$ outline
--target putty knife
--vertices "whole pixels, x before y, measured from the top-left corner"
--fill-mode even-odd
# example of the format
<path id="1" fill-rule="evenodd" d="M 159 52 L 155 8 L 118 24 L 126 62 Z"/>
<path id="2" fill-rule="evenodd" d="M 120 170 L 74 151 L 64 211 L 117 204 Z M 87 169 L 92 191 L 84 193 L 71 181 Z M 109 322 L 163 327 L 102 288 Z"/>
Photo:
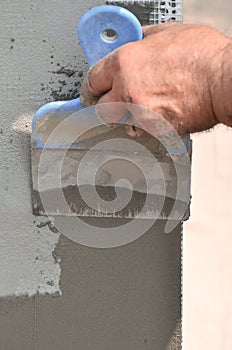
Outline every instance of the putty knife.
<path id="1" fill-rule="evenodd" d="M 127 135 L 123 126 L 109 129 L 98 119 L 94 108 L 83 108 L 79 98 L 71 101 L 52 102 L 40 108 L 35 114 L 32 124 L 32 176 L 33 188 L 32 197 L 34 215 L 56 215 L 130 218 L 139 217 L 143 219 L 166 218 L 177 220 L 182 219 L 186 211 L 189 201 L 189 178 L 190 168 L 188 160 L 189 142 L 188 138 L 180 144 L 177 140 L 171 140 L 166 148 L 155 138 L 147 134 L 142 136 L 135 141 Z M 129 11 L 118 6 L 104 5 L 89 10 L 81 19 L 78 26 L 78 37 L 89 64 L 92 65 L 100 59 L 125 43 L 142 39 L 142 30 L 138 19 Z M 177 185 L 181 183 L 181 192 Z"/>

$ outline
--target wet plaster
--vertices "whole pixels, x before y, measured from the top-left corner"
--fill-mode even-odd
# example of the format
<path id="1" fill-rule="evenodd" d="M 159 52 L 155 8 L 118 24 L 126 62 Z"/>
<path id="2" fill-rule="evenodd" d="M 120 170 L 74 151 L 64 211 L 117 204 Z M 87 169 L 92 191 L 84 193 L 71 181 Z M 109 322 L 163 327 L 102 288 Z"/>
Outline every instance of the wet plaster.
<path id="1" fill-rule="evenodd" d="M 69 349 L 101 350 L 106 349 L 117 350 L 140 349 L 181 350 L 181 280 L 180 276 L 181 268 L 181 228 L 180 224 L 170 235 L 163 234 L 165 221 L 157 221 L 147 234 L 131 244 L 114 249 L 94 249 L 74 243 L 62 235 L 54 252 L 61 260 L 61 284 L 62 294 L 45 295 L 37 294 L 31 297 L 5 297 L 0 299 L 0 307 L 1 311 L 0 324 L 1 333 L 0 342 L 0 348 L 5 350 L 16 349 L 58 350 Z M 101 225 L 106 228 L 110 225 L 108 219 L 101 219 Z M 93 226 L 97 219 L 87 219 Z M 121 218 L 118 224 L 123 225 L 126 220 Z"/>

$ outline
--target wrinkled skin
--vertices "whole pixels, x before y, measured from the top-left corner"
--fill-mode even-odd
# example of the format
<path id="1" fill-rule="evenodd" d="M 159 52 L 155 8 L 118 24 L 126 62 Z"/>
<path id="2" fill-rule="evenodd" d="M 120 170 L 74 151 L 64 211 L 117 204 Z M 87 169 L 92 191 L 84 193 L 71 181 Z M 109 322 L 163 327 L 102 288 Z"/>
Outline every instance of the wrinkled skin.
<path id="1" fill-rule="evenodd" d="M 153 115 L 164 117 L 180 135 L 209 129 L 221 121 L 231 126 L 232 105 L 228 107 L 226 112 L 223 104 L 226 95 L 231 99 L 224 76 L 228 74 L 227 70 L 232 67 L 224 64 L 225 50 L 231 46 L 231 40 L 216 30 L 207 26 L 170 23 L 153 26 L 144 27 L 144 40 L 124 45 L 101 60 L 91 68 L 83 83 L 81 91 L 81 100 L 87 106 L 112 102 L 123 102 L 132 115 L 126 127 L 128 133 L 132 136 L 138 136 L 142 134 L 142 129 L 157 137 L 156 119 Z M 106 123 L 111 124 L 117 123 L 126 111 L 120 108 L 116 113 L 110 113 L 111 117 L 102 115 Z M 133 103 L 142 106 L 154 113 L 139 113 L 133 112 Z"/>

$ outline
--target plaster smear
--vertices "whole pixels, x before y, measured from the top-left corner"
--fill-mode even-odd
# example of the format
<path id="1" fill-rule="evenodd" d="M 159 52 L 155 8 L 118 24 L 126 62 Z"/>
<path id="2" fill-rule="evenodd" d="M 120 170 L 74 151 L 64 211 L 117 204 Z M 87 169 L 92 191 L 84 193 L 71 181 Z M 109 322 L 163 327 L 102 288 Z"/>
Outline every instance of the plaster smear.
<path id="1" fill-rule="evenodd" d="M 57 293 L 61 294 L 59 283 L 61 271 L 59 257 L 56 257 L 54 250 L 59 240 L 59 234 L 52 228 L 51 219 L 44 217 L 37 217 L 32 214 L 31 199 L 31 171 L 30 167 L 31 121 L 33 114 L 30 110 L 36 109 L 16 97 L 15 104 L 6 104 L 0 98 L 1 108 L 1 117 L 0 122 L 1 126 L 0 143 L 0 257 L 0 296 L 19 295 L 26 295 L 31 296 L 36 293 L 42 294 L 47 293 L 52 294 Z M 24 112 L 25 107 L 30 111 Z"/>
<path id="2" fill-rule="evenodd" d="M 59 285 L 60 273 L 60 261 L 53 252 L 59 239 L 59 235 L 50 232 L 49 228 L 38 229 L 37 224 L 40 225 L 41 221 L 34 224 L 34 229 L 30 226 L 24 226 L 21 221 L 28 221 L 28 216 L 21 216 L 20 221 L 15 220 L 13 225 L 5 225 L 5 231 L 1 230 L 0 241 L 1 242 L 0 255 L 1 272 L 0 275 L 1 280 L 0 289 L 0 296 L 17 295 L 15 296 L 26 295 L 31 296 L 37 293 L 43 294 L 46 293 L 52 294 L 57 293 L 61 294 Z M 23 226 L 26 231 L 21 231 Z M 29 219 L 34 219 L 34 216 Z"/>
<path id="3" fill-rule="evenodd" d="M 59 240 L 59 234 L 51 231 L 52 227 L 48 218 L 44 217 L 40 217 L 36 218 L 32 213 L 31 204 L 31 199 L 29 159 L 30 153 L 28 133 L 13 133 L 3 128 L 0 140 L 1 147 L 0 154 L 0 180 L 0 211 L 1 215 L 0 220 L 0 287 L 0 296 L 15 295 L 32 295 L 36 293 L 60 293 L 59 283 L 61 270 L 59 263 L 59 259 L 55 255 L 54 250 Z"/>

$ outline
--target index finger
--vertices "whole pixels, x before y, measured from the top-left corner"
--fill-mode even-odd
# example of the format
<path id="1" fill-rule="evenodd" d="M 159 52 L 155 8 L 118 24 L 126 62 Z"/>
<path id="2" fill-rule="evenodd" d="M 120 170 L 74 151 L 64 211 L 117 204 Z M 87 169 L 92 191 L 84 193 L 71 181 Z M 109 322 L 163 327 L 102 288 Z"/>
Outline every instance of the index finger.
<path id="1" fill-rule="evenodd" d="M 96 104 L 98 100 L 102 95 L 111 90 L 113 81 L 113 77 L 115 73 L 116 69 L 116 65 L 115 52 L 113 52 L 105 57 L 99 61 L 93 66 L 90 69 L 85 77 L 81 87 L 80 96 L 81 102 L 86 106 L 90 106 Z"/>

